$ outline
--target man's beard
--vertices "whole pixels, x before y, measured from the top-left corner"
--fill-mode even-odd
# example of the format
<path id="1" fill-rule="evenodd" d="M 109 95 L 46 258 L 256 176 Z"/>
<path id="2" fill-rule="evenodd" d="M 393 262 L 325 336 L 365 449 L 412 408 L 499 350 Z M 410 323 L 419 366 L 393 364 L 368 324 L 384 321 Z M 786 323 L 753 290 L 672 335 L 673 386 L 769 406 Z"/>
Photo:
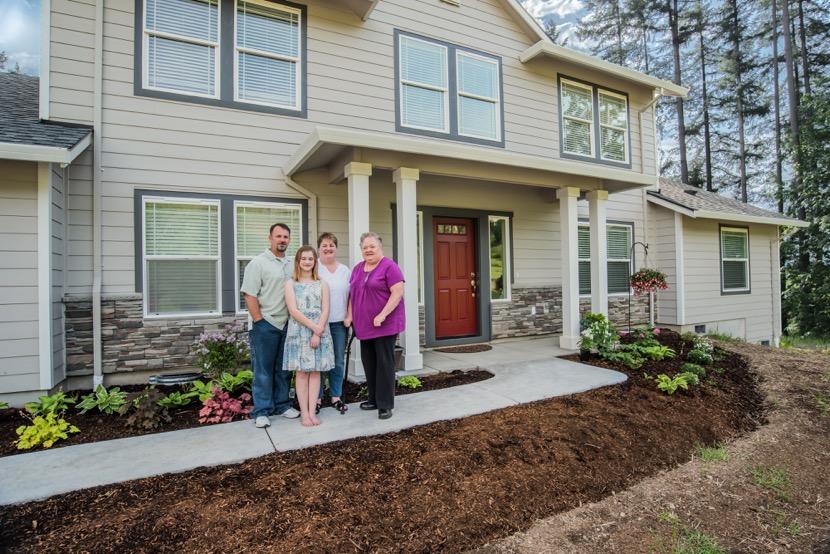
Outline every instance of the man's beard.
<path id="1" fill-rule="evenodd" d="M 288 246 L 288 244 L 286 244 L 278 243 L 276 246 L 277 251 L 284 252 L 287 250 Z"/>

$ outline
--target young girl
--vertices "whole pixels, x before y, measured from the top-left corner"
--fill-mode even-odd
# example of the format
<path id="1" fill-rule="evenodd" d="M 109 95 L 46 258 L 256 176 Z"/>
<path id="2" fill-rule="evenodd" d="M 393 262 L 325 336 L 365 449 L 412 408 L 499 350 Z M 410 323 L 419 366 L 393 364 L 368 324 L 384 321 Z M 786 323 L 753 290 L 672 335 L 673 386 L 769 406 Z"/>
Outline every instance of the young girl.
<path id="1" fill-rule="evenodd" d="M 296 391 L 301 413 L 301 422 L 303 426 L 321 425 L 315 414 L 316 401 L 319 393 L 321 371 L 329 371 L 334 365 L 334 358 L 332 341 L 328 325 L 329 303 L 329 289 L 325 282 L 319 280 L 317 265 L 318 260 L 316 250 L 312 247 L 307 245 L 301 247 L 296 253 L 294 263 L 293 279 L 286 281 L 285 298 L 290 317 L 286 333 L 283 361 L 283 371 L 296 371 Z"/>

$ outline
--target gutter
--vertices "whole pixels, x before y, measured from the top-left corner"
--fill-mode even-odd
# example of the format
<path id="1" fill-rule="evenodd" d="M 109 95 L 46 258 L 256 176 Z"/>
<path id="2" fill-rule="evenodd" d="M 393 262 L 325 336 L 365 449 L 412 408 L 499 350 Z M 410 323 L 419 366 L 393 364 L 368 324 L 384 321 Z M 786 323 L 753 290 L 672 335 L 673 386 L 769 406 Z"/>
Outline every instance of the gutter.
<path id="1" fill-rule="evenodd" d="M 102 343 L 102 311 L 101 302 L 102 280 L 102 181 L 102 102 L 103 80 L 103 48 L 104 0 L 96 0 L 94 66 L 93 127 L 93 258 L 92 307 L 93 355 L 93 389 L 103 384 Z"/>
<path id="2" fill-rule="evenodd" d="M 73 146 L 69 148 L 28 144 L 0 142 L 0 159 L 43 162 L 59 164 L 62 169 L 68 165 L 90 145 L 92 141 L 91 133 Z"/>

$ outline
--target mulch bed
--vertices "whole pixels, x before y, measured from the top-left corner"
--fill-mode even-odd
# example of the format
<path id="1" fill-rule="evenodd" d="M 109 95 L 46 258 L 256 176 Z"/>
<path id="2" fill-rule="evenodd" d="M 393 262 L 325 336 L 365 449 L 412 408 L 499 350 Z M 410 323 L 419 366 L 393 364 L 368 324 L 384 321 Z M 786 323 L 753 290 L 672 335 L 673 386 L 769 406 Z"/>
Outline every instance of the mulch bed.
<path id="1" fill-rule="evenodd" d="M 100 441 L 196 427 L 201 425 L 198 421 L 198 413 L 202 404 L 196 401 L 187 406 L 169 410 L 172 421 L 152 431 L 126 428 L 122 423 L 123 418 L 115 415 L 106 415 L 93 411 L 82 414 L 70 407 L 64 418 L 79 428 L 82 432 L 70 435 L 68 439 L 56 443 L 53 448 Z M 459 370 L 421 377 L 422 386 L 417 389 L 397 387 L 396 392 L 397 396 L 432 390 L 436 390 L 481 381 L 494 377 L 490 372 L 474 369 L 465 371 Z M 13 442 L 17 437 L 15 430 L 21 425 L 26 425 L 30 422 L 16 409 L 0 410 L 0 457 L 26 452 L 17 450 Z M 363 385 L 347 382 L 343 393 L 348 403 L 367 400 L 367 390 Z M 119 387 L 123 390 L 130 392 L 143 390 L 143 386 L 132 385 Z M 180 386 L 158 387 L 166 393 L 183 390 Z M 331 405 L 330 398 L 324 398 L 324 408 Z M 78 391 L 79 398 L 90 391 Z"/>
<path id="2" fill-rule="evenodd" d="M 727 370 L 693 392 L 664 395 L 638 370 L 623 384 L 576 395 L 514 407 L 460 420 L 440 422 L 387 435 L 368 437 L 258 458 L 235 466 L 202 469 L 70 493 L 44 501 L 0 509 L 0 546 L 15 552 L 115 551 L 194 552 L 237 552 L 354 551 L 407 552 L 465 551 L 527 528 L 536 520 L 611 495 L 650 475 L 688 460 L 696 444 L 711 444 L 755 428 L 763 420 L 764 408 L 756 377 L 741 357 L 728 355 L 718 364 Z"/>
<path id="3" fill-rule="evenodd" d="M 434 349 L 436 352 L 447 353 L 477 353 L 484 352 L 492 350 L 492 346 L 485 344 L 476 344 L 472 345 L 467 345 L 451 347 L 438 348 Z"/>

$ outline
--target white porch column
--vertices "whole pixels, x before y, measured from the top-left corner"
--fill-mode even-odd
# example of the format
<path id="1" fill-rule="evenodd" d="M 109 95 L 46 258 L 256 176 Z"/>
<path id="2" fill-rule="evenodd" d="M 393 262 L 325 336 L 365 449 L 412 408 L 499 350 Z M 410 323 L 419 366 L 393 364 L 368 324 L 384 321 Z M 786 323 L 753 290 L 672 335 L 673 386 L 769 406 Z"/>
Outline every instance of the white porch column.
<path id="1" fill-rule="evenodd" d="M 404 297 L 406 319 L 404 332 L 401 338 L 404 350 L 403 367 L 405 371 L 423 369 L 423 357 L 419 350 L 418 286 L 417 223 L 416 183 L 419 178 L 419 169 L 400 167 L 393 172 L 393 179 L 396 185 L 397 233 L 397 258 L 405 278 Z"/>
<path id="2" fill-rule="evenodd" d="M 591 311 L 608 316 L 607 248 L 607 234 L 606 219 L 608 192 L 603 190 L 594 190 L 587 194 L 589 206 L 591 264 Z"/>
<path id="3" fill-rule="evenodd" d="M 345 164 L 344 173 L 348 183 L 348 215 L 349 247 L 349 264 L 352 268 L 363 259 L 359 241 L 362 233 L 369 231 L 369 178 L 372 174 L 372 165 L 367 163 L 355 162 Z M 355 340 L 352 344 L 350 365 L 353 369 L 352 375 L 361 377 L 365 376 L 360 355 L 360 348 L 359 341 Z"/>
<path id="4" fill-rule="evenodd" d="M 564 187 L 557 190 L 560 207 L 561 270 L 562 280 L 562 334 L 560 338 L 560 347 L 567 349 L 577 349 L 580 335 L 578 252 L 578 231 L 577 200 L 580 192 L 578 188 L 572 187 Z"/>

